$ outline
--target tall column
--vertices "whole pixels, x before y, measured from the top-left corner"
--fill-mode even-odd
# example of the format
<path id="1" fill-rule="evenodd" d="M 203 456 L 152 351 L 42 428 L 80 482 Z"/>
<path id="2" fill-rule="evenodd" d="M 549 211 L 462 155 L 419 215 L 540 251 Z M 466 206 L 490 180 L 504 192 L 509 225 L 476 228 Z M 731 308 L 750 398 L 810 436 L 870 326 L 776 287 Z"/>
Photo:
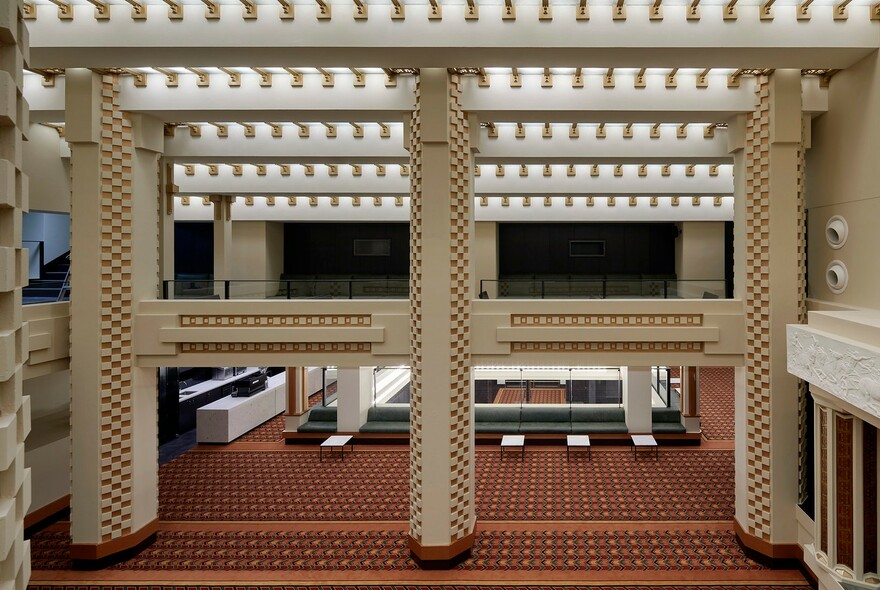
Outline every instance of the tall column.
<path id="1" fill-rule="evenodd" d="M 630 433 L 650 434 L 652 430 L 652 394 L 651 367 L 623 367 L 622 375 L 623 381 L 623 402 L 627 427 Z"/>
<path id="2" fill-rule="evenodd" d="M 71 557 L 78 561 L 98 561 L 147 542 L 157 529 L 156 372 L 134 368 L 132 353 L 132 316 L 138 299 L 155 298 L 158 275 L 157 225 L 158 221 L 157 152 L 161 148 L 150 121 L 142 118 L 143 128 L 133 130 L 131 117 L 120 110 L 118 76 L 100 75 L 84 69 L 70 69 L 66 75 L 67 139 L 71 146 L 72 184 L 71 213 L 71 341 L 77 344 L 71 348 L 71 452 L 72 456 L 71 529 Z"/>
<path id="3" fill-rule="evenodd" d="M 362 425 L 366 423 L 368 411 L 371 403 L 373 367 L 340 368 L 337 373 L 337 429 L 341 432 L 357 432 Z"/>
<path id="4" fill-rule="evenodd" d="M 22 321 L 22 289 L 27 283 L 27 251 L 22 248 L 22 213 L 28 209 L 27 178 L 22 172 L 22 142 L 29 125 L 27 104 L 22 97 L 23 65 L 28 59 L 27 34 L 22 18 L 22 2 L 13 0 L 0 4 L 0 130 L 0 499 L 4 508 L 0 516 L 0 564 L 0 584 L 18 590 L 25 590 L 30 577 L 30 542 L 23 539 L 23 519 L 30 506 L 30 469 L 24 469 L 24 442 L 30 430 L 30 399 L 22 395 L 22 369 L 28 357 L 28 325 Z"/>
<path id="5" fill-rule="evenodd" d="M 225 286 L 222 281 L 232 279 L 232 231 L 231 208 L 234 197 L 227 195 L 218 195 L 211 198 L 214 205 L 213 247 L 214 255 L 214 277 L 215 293 L 223 298 Z"/>
<path id="6" fill-rule="evenodd" d="M 410 126 L 411 189 L 410 248 L 411 403 L 410 430 L 410 522 L 409 545 L 414 557 L 423 564 L 442 564 L 468 554 L 473 544 L 475 518 L 473 476 L 474 471 L 470 349 L 471 263 L 473 160 L 469 124 L 460 104 L 461 78 L 440 69 L 422 69 L 416 83 L 416 106 Z"/>
<path id="7" fill-rule="evenodd" d="M 736 520 L 737 533 L 745 545 L 770 557 L 789 557 L 796 553 L 797 527 L 794 508 L 798 499 L 798 462 L 791 459 L 798 454 L 798 383 L 787 371 L 786 324 L 797 323 L 799 301 L 803 295 L 799 281 L 803 261 L 800 250 L 798 213 L 803 169 L 801 165 L 802 133 L 800 72 L 796 70 L 777 70 L 772 74 L 756 78 L 756 110 L 746 119 L 744 145 L 745 214 L 744 227 L 746 249 L 744 297 L 746 320 L 746 376 L 744 392 L 745 428 L 736 431 L 737 453 L 745 454 L 745 471 L 737 470 L 737 489 L 744 491 L 745 502 L 737 503 Z"/>
<path id="8" fill-rule="evenodd" d="M 681 369 L 681 380 L 680 384 L 681 398 L 681 412 L 683 423 L 688 432 L 698 432 L 700 429 L 700 409 L 699 386 L 698 372 L 700 368 L 693 366 L 683 366 Z"/>

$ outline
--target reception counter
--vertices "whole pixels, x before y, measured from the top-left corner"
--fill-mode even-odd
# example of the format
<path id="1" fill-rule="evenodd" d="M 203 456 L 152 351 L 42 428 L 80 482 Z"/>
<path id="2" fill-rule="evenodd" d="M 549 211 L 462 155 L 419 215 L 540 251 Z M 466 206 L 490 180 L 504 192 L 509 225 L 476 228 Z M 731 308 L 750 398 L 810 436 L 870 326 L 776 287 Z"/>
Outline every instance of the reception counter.
<path id="1" fill-rule="evenodd" d="M 286 407 L 286 374 L 282 372 L 269 378 L 266 389 L 247 397 L 237 397 L 227 396 L 197 409 L 197 442 L 202 443 L 228 443 L 284 411 Z"/>

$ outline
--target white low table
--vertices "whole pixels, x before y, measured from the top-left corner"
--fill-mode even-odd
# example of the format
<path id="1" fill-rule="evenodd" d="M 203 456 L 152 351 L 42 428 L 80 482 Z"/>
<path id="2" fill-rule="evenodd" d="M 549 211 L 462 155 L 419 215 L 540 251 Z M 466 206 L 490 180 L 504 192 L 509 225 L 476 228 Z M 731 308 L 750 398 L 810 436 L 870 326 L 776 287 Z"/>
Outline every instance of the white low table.
<path id="1" fill-rule="evenodd" d="M 327 447 L 331 450 L 336 447 L 340 448 L 342 460 L 344 460 L 344 449 L 346 445 L 350 445 L 353 452 L 353 443 L 351 443 L 352 437 L 351 435 L 335 435 L 329 437 L 321 443 L 319 451 L 320 460 L 323 461 L 323 448 Z"/>
<path id="2" fill-rule="evenodd" d="M 633 442 L 634 458 L 636 458 L 637 449 L 640 447 L 654 448 L 655 452 L 655 461 L 658 457 L 658 447 L 657 442 L 652 435 L 631 435 L 632 440 Z"/>
<path id="3" fill-rule="evenodd" d="M 503 461 L 505 447 L 517 447 L 521 449 L 521 457 L 524 458 L 524 447 L 525 435 L 503 435 L 501 443 L 501 458 Z"/>
<path id="4" fill-rule="evenodd" d="M 589 435 L 567 435 L 567 445 L 566 449 L 567 457 L 567 462 L 569 459 L 570 450 L 572 447 L 579 448 L 586 447 L 588 451 L 588 459 L 591 460 L 591 447 Z"/>

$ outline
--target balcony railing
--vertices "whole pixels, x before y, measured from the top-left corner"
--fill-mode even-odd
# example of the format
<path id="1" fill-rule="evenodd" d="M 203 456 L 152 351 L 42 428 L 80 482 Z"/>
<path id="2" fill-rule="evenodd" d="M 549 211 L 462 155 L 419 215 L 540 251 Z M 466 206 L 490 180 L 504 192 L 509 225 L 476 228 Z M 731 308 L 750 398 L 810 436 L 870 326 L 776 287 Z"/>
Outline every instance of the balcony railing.
<path id="1" fill-rule="evenodd" d="M 638 278 L 541 279 L 525 279 L 525 278 L 491 280 L 483 278 L 480 282 L 480 293 L 483 298 L 488 297 L 488 289 L 492 288 L 499 298 L 542 299 L 600 299 L 625 298 L 690 299 L 709 299 L 726 298 L 726 283 L 725 279 L 693 280 Z"/>
<path id="2" fill-rule="evenodd" d="M 409 288 L 409 279 L 312 279 L 278 280 L 167 280 L 163 282 L 163 299 L 404 299 L 408 298 Z"/>

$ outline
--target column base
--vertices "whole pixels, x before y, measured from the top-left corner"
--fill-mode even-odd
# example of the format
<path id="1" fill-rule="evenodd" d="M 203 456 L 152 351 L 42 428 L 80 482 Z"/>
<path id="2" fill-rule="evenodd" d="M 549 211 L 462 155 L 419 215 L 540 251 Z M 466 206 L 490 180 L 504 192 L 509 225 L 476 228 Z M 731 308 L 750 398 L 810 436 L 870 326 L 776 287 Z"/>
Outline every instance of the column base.
<path id="1" fill-rule="evenodd" d="M 138 530 L 105 542 L 93 544 L 80 544 L 72 543 L 70 547 L 70 556 L 73 561 L 73 568 L 89 570 L 100 569 L 129 558 L 135 555 L 154 542 L 158 528 L 159 520 L 157 517 Z"/>
<path id="2" fill-rule="evenodd" d="M 776 569 L 782 568 L 787 569 L 803 567 L 803 551 L 797 543 L 788 544 L 772 543 L 752 535 L 740 524 L 739 520 L 734 518 L 734 528 L 736 537 L 748 557 L 768 567 Z"/>
<path id="3" fill-rule="evenodd" d="M 469 558 L 474 542 L 475 535 L 472 531 L 470 534 L 449 545 L 437 546 L 423 546 L 411 536 L 408 537 L 408 543 L 412 558 L 423 569 L 450 569 Z"/>

